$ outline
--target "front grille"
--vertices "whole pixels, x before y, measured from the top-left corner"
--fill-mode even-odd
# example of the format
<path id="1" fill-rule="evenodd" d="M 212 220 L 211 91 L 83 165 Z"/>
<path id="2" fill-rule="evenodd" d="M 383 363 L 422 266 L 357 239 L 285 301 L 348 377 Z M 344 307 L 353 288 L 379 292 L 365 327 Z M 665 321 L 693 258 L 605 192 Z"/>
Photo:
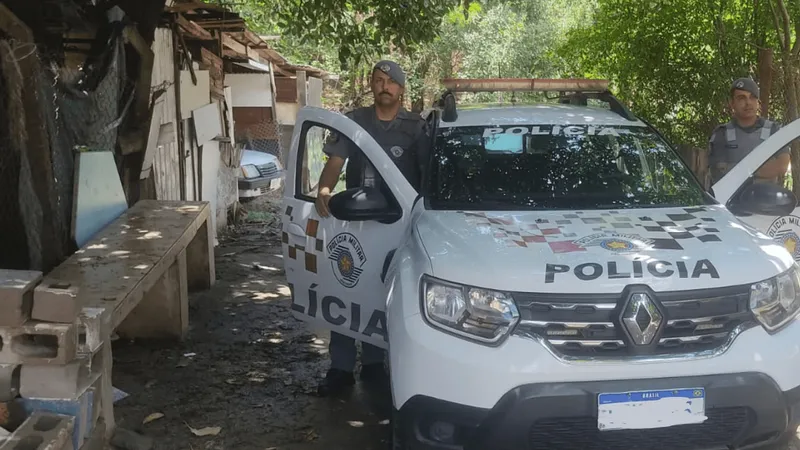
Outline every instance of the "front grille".
<path id="1" fill-rule="evenodd" d="M 278 173 L 278 169 L 275 163 L 268 163 L 266 164 L 257 166 L 257 169 L 261 177 L 269 177 L 274 175 Z"/>
<path id="2" fill-rule="evenodd" d="M 687 450 L 725 447 L 736 442 L 747 430 L 754 416 L 752 410 L 744 407 L 711 409 L 706 412 L 708 419 L 703 424 L 682 425 L 657 429 L 598 431 L 596 417 L 555 418 L 539 420 L 532 425 L 529 434 L 529 450 L 569 450 L 573 449 L 588 450 L 646 449 L 651 450 Z"/>
<path id="3" fill-rule="evenodd" d="M 520 311 L 520 323 L 513 333 L 523 336 L 533 336 L 546 340 L 552 350 L 563 356 L 579 358 L 611 358 L 646 355 L 677 355 L 717 350 L 728 343 L 737 328 L 753 325 L 754 320 L 749 308 L 749 286 L 710 290 L 661 293 L 648 292 L 651 299 L 660 304 L 664 322 L 651 345 L 642 346 L 635 344 L 624 330 L 620 317 L 629 295 L 585 295 L 513 294 Z M 649 324 L 650 318 L 646 313 L 635 316 L 635 322 L 643 329 Z"/>

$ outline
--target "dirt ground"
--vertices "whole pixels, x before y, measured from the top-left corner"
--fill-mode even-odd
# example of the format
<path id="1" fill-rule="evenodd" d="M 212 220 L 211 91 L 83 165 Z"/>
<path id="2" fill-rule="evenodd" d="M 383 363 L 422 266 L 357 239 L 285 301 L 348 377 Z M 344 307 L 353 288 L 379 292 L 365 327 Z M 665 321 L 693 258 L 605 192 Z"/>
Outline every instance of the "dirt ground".
<path id="1" fill-rule="evenodd" d="M 217 284 L 212 290 L 190 296 L 190 336 L 182 343 L 116 341 L 114 345 L 114 385 L 129 395 L 114 406 L 118 425 L 153 438 L 157 450 L 207 449 L 212 450 L 389 450 L 390 399 L 374 397 L 357 388 L 348 400 L 318 398 L 314 395 L 316 381 L 327 369 L 327 333 L 314 334 L 289 314 L 290 300 L 283 269 L 275 198 L 247 205 L 247 222 L 220 236 L 216 254 Z M 800 445 L 793 444 L 776 450 L 800 450 Z"/>
<path id="2" fill-rule="evenodd" d="M 327 333 L 313 334 L 300 322 L 291 317 L 289 291 L 285 282 L 275 207 L 256 203 L 250 206 L 249 222 L 220 237 L 216 253 L 217 284 L 212 290 L 190 295 L 190 337 L 182 343 L 115 341 L 113 385 L 129 395 L 114 406 L 118 425 L 154 438 L 156 449 L 313 450 L 388 449 L 390 404 L 388 399 L 371 396 L 357 388 L 348 401 L 315 397 L 316 380 L 327 370 Z M 199 430 L 208 427 L 221 427 L 219 434 L 196 437 L 189 427 Z M 164 416 L 143 424 L 155 412 Z"/>

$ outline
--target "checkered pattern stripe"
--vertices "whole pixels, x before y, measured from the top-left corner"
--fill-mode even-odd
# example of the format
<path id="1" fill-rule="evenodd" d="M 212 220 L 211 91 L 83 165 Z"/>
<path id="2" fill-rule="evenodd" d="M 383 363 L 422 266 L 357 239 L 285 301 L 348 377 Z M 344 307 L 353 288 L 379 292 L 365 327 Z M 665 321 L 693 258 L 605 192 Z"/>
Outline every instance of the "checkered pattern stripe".
<path id="1" fill-rule="evenodd" d="M 306 240 L 305 245 L 294 245 L 290 243 L 289 235 L 285 228 L 286 225 L 294 221 L 293 212 L 293 208 L 291 205 L 286 208 L 284 215 L 284 228 L 282 232 L 282 245 L 288 246 L 288 255 L 290 259 L 297 260 L 299 257 L 304 259 L 305 270 L 312 273 L 318 273 L 318 260 L 324 251 L 324 241 L 318 237 L 319 233 L 319 221 L 312 219 L 307 219 L 305 225 L 305 230 Z"/>
<path id="2" fill-rule="evenodd" d="M 697 208 L 685 208 L 682 213 L 664 215 L 660 217 L 643 215 L 638 217 L 625 216 L 616 211 L 601 213 L 575 212 L 561 215 L 561 219 L 543 218 L 536 219 L 533 223 L 520 223 L 510 216 L 495 217 L 482 212 L 473 212 L 459 211 L 467 218 L 467 222 L 476 226 L 491 227 L 494 238 L 504 243 L 508 247 L 524 247 L 547 244 L 554 253 L 565 253 L 587 250 L 574 242 L 583 236 L 568 231 L 572 225 L 590 226 L 593 233 L 612 232 L 637 235 L 653 242 L 649 248 L 663 250 L 684 250 L 686 244 L 694 240 L 705 243 L 722 241 L 718 234 L 719 230 L 713 226 L 716 219 L 703 215 L 708 210 L 702 206 Z"/>

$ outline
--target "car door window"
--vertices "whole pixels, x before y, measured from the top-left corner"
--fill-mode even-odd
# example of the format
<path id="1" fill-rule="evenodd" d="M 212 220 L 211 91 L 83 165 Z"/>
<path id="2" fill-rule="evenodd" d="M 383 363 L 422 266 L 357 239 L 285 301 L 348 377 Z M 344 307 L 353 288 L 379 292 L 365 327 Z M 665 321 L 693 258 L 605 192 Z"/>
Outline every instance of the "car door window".
<path id="1" fill-rule="evenodd" d="M 300 196 L 310 200 L 316 199 L 318 190 L 318 183 L 324 167 L 328 159 L 324 151 L 325 145 L 332 142 L 334 138 L 343 139 L 354 148 L 356 148 L 349 139 L 343 136 L 339 137 L 328 128 L 320 125 L 312 125 L 301 137 L 302 140 L 300 149 L 303 163 L 302 167 L 298 176 L 299 187 L 298 192 Z M 334 188 L 333 194 L 343 191 L 346 187 L 344 178 L 347 165 L 347 162 L 342 170 L 339 177 L 339 181 Z"/>

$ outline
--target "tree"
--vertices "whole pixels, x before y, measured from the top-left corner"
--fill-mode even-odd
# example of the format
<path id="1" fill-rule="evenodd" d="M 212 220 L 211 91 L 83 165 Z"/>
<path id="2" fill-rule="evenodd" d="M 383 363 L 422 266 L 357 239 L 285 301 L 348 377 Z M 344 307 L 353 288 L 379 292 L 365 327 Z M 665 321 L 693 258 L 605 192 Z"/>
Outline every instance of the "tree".
<path id="1" fill-rule="evenodd" d="M 775 33 L 775 43 L 778 50 L 780 63 L 779 76 L 782 81 L 785 103 L 785 118 L 787 122 L 799 119 L 800 115 L 800 0 L 796 0 L 790 5 L 784 0 L 767 0 L 773 21 L 773 25 Z M 792 180 L 800 180 L 800 150 L 800 142 L 795 142 L 791 150 L 792 170 Z M 796 195 L 800 195 L 800 183 L 793 183 L 793 190 Z"/>
<path id="2" fill-rule="evenodd" d="M 593 23 L 571 33 L 561 52 L 566 61 L 572 61 L 574 73 L 581 76 L 603 77 L 611 80 L 620 97 L 628 102 L 637 113 L 649 119 L 673 141 L 703 148 L 714 127 L 727 119 L 725 106 L 729 87 L 733 79 L 747 75 L 754 70 L 755 51 L 747 44 L 747 37 L 752 35 L 752 3 L 738 0 L 599 0 Z"/>
<path id="3" fill-rule="evenodd" d="M 333 43 L 337 48 L 338 56 L 342 69 L 357 66 L 366 58 L 386 51 L 391 47 L 404 51 L 411 46 L 430 41 L 436 37 L 442 16 L 460 3 L 453 0 L 353 0 L 349 1 L 327 0 L 245 0 L 236 8 L 250 21 L 279 31 L 282 35 L 294 37 L 302 44 L 318 45 L 322 43 Z"/>

